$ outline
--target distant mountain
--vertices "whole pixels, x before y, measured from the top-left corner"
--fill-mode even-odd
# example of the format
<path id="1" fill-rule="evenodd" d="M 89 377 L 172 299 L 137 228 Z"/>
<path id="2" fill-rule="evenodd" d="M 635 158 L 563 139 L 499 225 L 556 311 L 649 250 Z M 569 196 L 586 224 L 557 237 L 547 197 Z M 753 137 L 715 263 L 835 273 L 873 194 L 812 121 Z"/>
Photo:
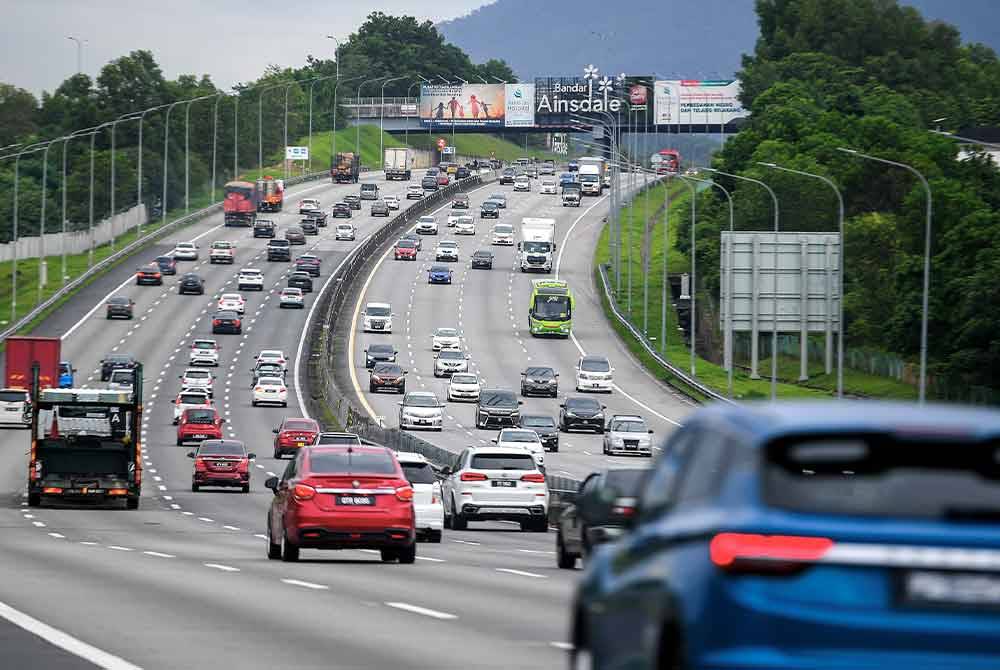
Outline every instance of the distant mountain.
<path id="1" fill-rule="evenodd" d="M 759 31 L 753 0 L 626 0 L 622 2 L 598 0 L 498 0 L 467 15 L 438 25 L 445 38 L 467 52 L 475 63 L 502 57 L 523 80 L 537 76 L 578 75 L 589 63 L 598 66 L 603 73 L 656 74 L 662 76 L 690 78 L 730 77 L 740 66 L 741 55 L 752 51 Z M 952 23 L 961 30 L 964 40 L 982 42 L 1000 51 L 1000 0 L 907 0 L 926 17 Z"/>

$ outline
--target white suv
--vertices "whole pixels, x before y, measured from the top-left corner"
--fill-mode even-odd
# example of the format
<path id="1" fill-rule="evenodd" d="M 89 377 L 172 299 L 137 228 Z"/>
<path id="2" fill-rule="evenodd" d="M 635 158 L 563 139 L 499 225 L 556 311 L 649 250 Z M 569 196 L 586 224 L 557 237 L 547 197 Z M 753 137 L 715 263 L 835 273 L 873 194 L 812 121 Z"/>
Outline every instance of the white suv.
<path id="1" fill-rule="evenodd" d="M 603 356 L 588 355 L 580 358 L 575 368 L 576 380 L 576 390 L 581 392 L 586 391 L 604 392 L 611 393 L 614 385 L 613 378 L 614 369 L 609 360 Z"/>
<path id="2" fill-rule="evenodd" d="M 218 366 L 219 362 L 219 347 L 216 341 L 212 339 L 197 339 L 192 342 L 189 357 L 189 365 L 193 366 L 198 365 Z"/>
<path id="3" fill-rule="evenodd" d="M 246 268 L 241 270 L 238 276 L 238 290 L 257 290 L 262 291 L 264 284 L 264 278 L 261 270 L 252 268 Z"/>
<path id="4" fill-rule="evenodd" d="M 300 201 L 299 206 L 299 215 L 307 211 L 316 210 L 321 209 L 320 201 L 318 199 L 310 198 L 305 198 Z"/>
<path id="5" fill-rule="evenodd" d="M 549 492 L 544 474 L 540 469 L 530 451 L 523 447 L 467 447 L 459 456 L 453 468 L 446 467 L 441 471 L 444 476 L 442 494 L 444 498 L 446 526 L 456 530 L 466 530 L 468 521 L 495 520 L 512 520 L 520 522 L 521 529 L 547 533 L 548 523 Z"/>
<path id="6" fill-rule="evenodd" d="M 31 418 L 31 406 L 29 394 L 26 390 L 9 388 L 0 389 L 0 425 L 30 428 Z"/>
<path id="7" fill-rule="evenodd" d="M 369 332 L 392 333 L 392 320 L 393 314 L 391 310 L 391 305 L 387 303 L 367 303 L 362 313 L 363 323 L 363 332 Z"/>
<path id="8" fill-rule="evenodd" d="M 413 452 L 397 452 L 396 456 L 414 492 L 413 501 L 415 516 L 415 526 L 418 537 L 434 543 L 440 543 L 444 524 L 444 508 L 442 503 L 441 486 L 429 461 L 421 454 Z"/>
<path id="9" fill-rule="evenodd" d="M 199 254 L 197 245 L 192 242 L 179 242 L 176 245 L 172 255 L 177 260 L 198 260 Z"/>
<path id="10" fill-rule="evenodd" d="M 179 376 L 182 388 L 191 390 L 196 389 L 200 389 L 206 391 L 211 397 L 213 394 L 213 385 L 215 377 L 212 373 L 207 370 L 195 368 L 187 368 L 182 375 Z"/>
<path id="11" fill-rule="evenodd" d="M 534 430 L 518 428 L 504 428 L 492 442 L 498 446 L 503 447 L 523 447 L 528 449 L 533 455 L 539 466 L 544 466 L 544 455 L 545 449 L 538 435 Z"/>

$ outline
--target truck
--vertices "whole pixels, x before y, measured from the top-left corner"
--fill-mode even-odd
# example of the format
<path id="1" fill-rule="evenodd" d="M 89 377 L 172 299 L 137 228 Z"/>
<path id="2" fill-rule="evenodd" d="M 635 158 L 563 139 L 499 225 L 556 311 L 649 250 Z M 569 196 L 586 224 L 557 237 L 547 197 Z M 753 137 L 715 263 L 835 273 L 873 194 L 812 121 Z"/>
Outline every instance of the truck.
<path id="1" fill-rule="evenodd" d="M 352 152 L 340 152 L 335 155 L 331 165 L 331 180 L 336 183 L 358 183 L 360 172 L 360 156 Z"/>
<path id="2" fill-rule="evenodd" d="M 681 156 L 679 151 L 674 149 L 665 149 L 659 151 L 651 156 L 650 164 L 657 174 L 669 174 L 674 175 L 678 174 L 680 168 Z"/>
<path id="3" fill-rule="evenodd" d="M 256 181 L 255 187 L 257 206 L 257 211 L 281 212 L 283 207 L 284 181 L 270 176 L 266 175 Z"/>
<path id="4" fill-rule="evenodd" d="M 255 184 L 242 181 L 233 181 L 225 184 L 223 205 L 225 226 L 243 226 L 252 227 L 256 219 L 257 207 L 257 193 Z"/>
<path id="5" fill-rule="evenodd" d="M 579 207 L 581 198 L 581 185 L 577 182 L 568 182 L 562 185 L 562 193 L 561 200 L 564 207 L 568 206 Z"/>
<path id="6" fill-rule="evenodd" d="M 578 173 L 578 181 L 581 187 L 581 193 L 584 195 L 594 195 L 598 196 L 602 194 L 603 184 L 600 173 L 600 169 L 597 165 L 591 164 L 585 164 L 581 163 Z"/>
<path id="7" fill-rule="evenodd" d="M 403 147 L 397 147 L 384 149 L 384 169 L 386 180 L 402 180 L 409 181 L 411 178 L 411 172 L 414 161 L 414 153 L 412 149 Z"/>
<path id="8" fill-rule="evenodd" d="M 61 338 L 20 336 L 13 336 L 6 339 L 4 388 L 30 390 L 32 379 L 32 367 L 36 364 L 39 368 L 39 383 L 43 389 L 60 387 Z"/>
<path id="9" fill-rule="evenodd" d="M 554 242 L 555 230 L 555 219 L 549 218 L 530 218 L 522 218 L 521 236 L 523 240 L 518 243 L 518 263 L 522 272 L 537 271 L 548 273 L 552 271 L 554 253 L 556 246 Z"/>

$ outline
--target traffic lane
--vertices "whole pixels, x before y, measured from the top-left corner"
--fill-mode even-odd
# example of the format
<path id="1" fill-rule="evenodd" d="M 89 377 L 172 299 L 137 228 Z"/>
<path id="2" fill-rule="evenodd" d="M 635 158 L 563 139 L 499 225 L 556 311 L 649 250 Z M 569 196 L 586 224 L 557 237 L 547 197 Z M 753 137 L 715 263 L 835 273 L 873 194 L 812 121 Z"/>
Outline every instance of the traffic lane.
<path id="1" fill-rule="evenodd" d="M 6 618 L 0 618 L 0 648 L 3 652 L 5 666 L 13 668 L 44 668 L 48 670 L 92 670 L 98 666 L 57 646 L 46 639 L 15 624 Z M 0 617 L 9 617 L 20 620 L 14 612 L 9 612 L 5 603 L 0 602 Z"/>

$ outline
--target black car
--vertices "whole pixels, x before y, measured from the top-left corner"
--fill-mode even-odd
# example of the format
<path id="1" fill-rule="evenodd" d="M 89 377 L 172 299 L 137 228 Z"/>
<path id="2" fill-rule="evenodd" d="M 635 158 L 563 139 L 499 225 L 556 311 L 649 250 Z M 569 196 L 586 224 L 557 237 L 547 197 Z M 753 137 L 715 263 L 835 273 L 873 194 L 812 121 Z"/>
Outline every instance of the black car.
<path id="1" fill-rule="evenodd" d="M 466 166 L 461 166 L 457 168 L 455 175 L 456 180 L 466 179 L 471 176 L 471 172 Z"/>
<path id="2" fill-rule="evenodd" d="M 313 289 L 313 284 L 312 279 L 309 273 L 304 271 L 295 271 L 290 274 L 287 280 L 287 286 L 291 288 L 299 288 L 305 293 L 310 293 Z"/>
<path id="3" fill-rule="evenodd" d="M 321 262 L 319 258 L 311 254 L 304 254 L 295 259 L 295 271 L 307 272 L 311 277 L 319 277 L 321 273 Z"/>
<path id="4" fill-rule="evenodd" d="M 312 220 L 317 227 L 326 227 L 327 223 L 328 215 L 321 210 L 307 210 L 301 214 L 303 223 L 308 220 Z"/>
<path id="5" fill-rule="evenodd" d="M 477 250 L 472 255 L 472 261 L 471 265 L 473 269 L 477 268 L 492 269 L 494 258 L 494 254 L 488 250 Z"/>
<path id="6" fill-rule="evenodd" d="M 557 423 L 553 417 L 546 415 L 525 414 L 521 416 L 521 427 L 533 430 L 537 433 L 545 451 L 559 452 L 559 432 Z"/>
<path id="7" fill-rule="evenodd" d="M 499 206 L 495 201 L 487 200 L 481 204 L 481 219 L 490 218 L 500 219 L 500 210 Z"/>
<path id="8" fill-rule="evenodd" d="M 240 315 L 234 311 L 222 310 L 213 314 L 212 323 L 212 334 L 222 333 L 237 334 L 242 334 L 242 321 Z"/>
<path id="9" fill-rule="evenodd" d="M 421 187 L 426 191 L 438 191 L 438 185 L 437 178 L 433 176 L 424 176 L 421 181 Z"/>
<path id="10" fill-rule="evenodd" d="M 351 206 L 345 202 L 338 202 L 333 205 L 332 210 L 332 214 L 334 218 L 351 218 L 352 216 Z"/>
<path id="11" fill-rule="evenodd" d="M 254 223 L 253 230 L 253 238 L 274 238 L 276 234 L 276 227 L 273 221 L 263 219 L 259 219 Z"/>
<path id="12" fill-rule="evenodd" d="M 577 172 L 579 169 L 579 165 L 578 161 L 574 160 L 570 160 L 567 164 L 567 172 Z"/>
<path id="13" fill-rule="evenodd" d="M 318 226 L 315 220 L 311 219 L 303 219 L 299 225 L 304 235 L 314 236 L 319 234 Z"/>
<path id="14" fill-rule="evenodd" d="M 391 214 L 388 206 L 384 200 L 377 200 L 372 203 L 370 210 L 371 216 L 380 216 L 387 217 Z"/>
<path id="15" fill-rule="evenodd" d="M 553 368 L 542 366 L 531 366 L 521 373 L 521 395 L 527 397 L 531 395 L 535 395 L 557 397 L 558 393 L 558 375 Z"/>
<path id="16" fill-rule="evenodd" d="M 181 278 L 178 285 L 178 290 L 179 294 L 196 294 L 200 295 L 204 294 L 204 280 L 197 273 L 185 273 Z"/>
<path id="17" fill-rule="evenodd" d="M 156 285 L 163 285 L 162 273 L 157 263 L 151 263 L 136 269 L 136 285 L 143 285 L 147 284 Z"/>
<path id="18" fill-rule="evenodd" d="M 100 375 L 101 381 L 109 381 L 113 370 L 118 369 L 134 369 L 138 363 L 133 356 L 126 354 L 108 354 L 101 362 L 101 370 Z"/>
<path id="19" fill-rule="evenodd" d="M 500 185 L 508 184 L 513 185 L 515 179 L 516 173 L 513 168 L 505 168 L 501 174 L 499 181 Z"/>
<path id="20" fill-rule="evenodd" d="M 286 239 L 271 239 L 267 246 L 267 261 L 290 261 L 291 257 L 290 242 Z"/>
<path id="21" fill-rule="evenodd" d="M 383 389 L 393 390 L 401 394 L 405 393 L 405 377 L 407 373 L 397 364 L 393 362 L 378 362 L 370 369 L 369 387 L 369 391 L 373 393 Z"/>
<path id="22" fill-rule="evenodd" d="M 351 210 L 361 210 L 361 199 L 359 195 L 355 195 L 346 195 L 344 198 L 344 202 L 347 203 Z"/>
<path id="23" fill-rule="evenodd" d="M 649 471 L 644 469 L 627 469 L 623 468 L 592 473 L 581 484 L 573 503 L 567 506 L 559 516 L 556 544 L 558 567 L 565 569 L 574 569 L 577 558 L 588 556 L 594 546 L 617 539 L 623 535 L 636 512 L 636 504 L 639 493 Z"/>
<path id="24" fill-rule="evenodd" d="M 580 396 L 569 396 L 561 406 L 559 418 L 559 427 L 562 432 L 568 432 L 574 429 L 581 429 L 592 430 L 602 435 L 605 428 L 605 416 L 604 411 L 606 407 L 593 398 Z"/>
<path id="25" fill-rule="evenodd" d="M 134 301 L 127 297 L 121 296 L 114 296 L 107 301 L 106 306 L 106 318 L 109 319 L 119 318 L 132 319 L 133 315 Z"/>
<path id="26" fill-rule="evenodd" d="M 285 231 L 284 238 L 291 245 L 305 245 L 305 234 L 300 226 L 289 226 Z"/>
<path id="27" fill-rule="evenodd" d="M 163 275 L 176 275 L 176 262 L 174 258 L 170 256 L 158 256 L 154 261 Z"/>
<path id="28" fill-rule="evenodd" d="M 492 426 L 501 427 L 515 427 L 520 425 L 520 408 L 521 402 L 512 390 L 492 388 L 494 389 L 482 389 L 476 407 L 476 428 L 488 428 Z"/>
<path id="29" fill-rule="evenodd" d="M 371 369 L 378 363 L 388 362 L 389 363 L 395 363 L 398 352 L 395 349 L 392 344 L 372 344 L 365 350 L 366 364 L 366 368 Z"/>

